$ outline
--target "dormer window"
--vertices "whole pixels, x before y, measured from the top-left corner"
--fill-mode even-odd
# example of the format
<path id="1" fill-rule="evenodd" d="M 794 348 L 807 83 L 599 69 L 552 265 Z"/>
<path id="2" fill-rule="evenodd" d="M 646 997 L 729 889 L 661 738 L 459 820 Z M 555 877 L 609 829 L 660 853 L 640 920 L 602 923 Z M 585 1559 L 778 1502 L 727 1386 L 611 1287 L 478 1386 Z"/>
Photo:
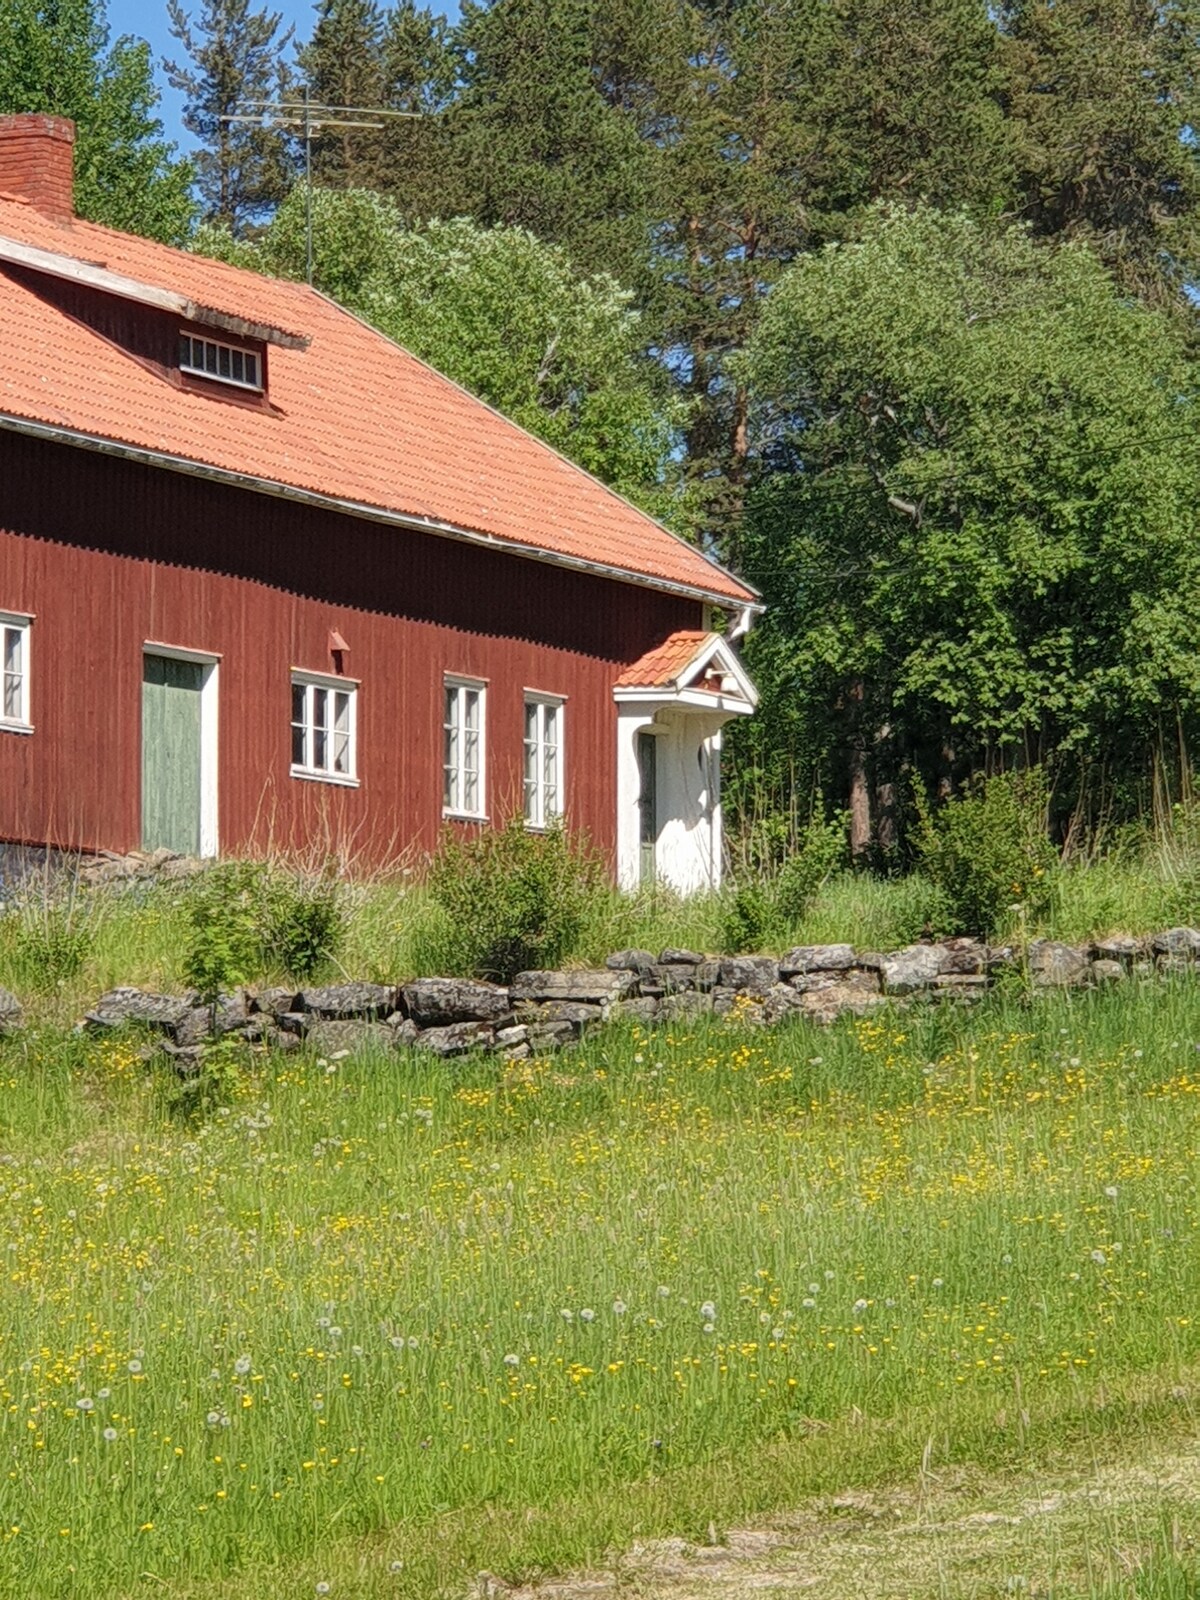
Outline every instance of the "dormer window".
<path id="1" fill-rule="evenodd" d="M 263 388 L 261 356 L 258 352 L 223 342 L 181 333 L 180 338 L 180 371 L 242 388 L 260 392 Z"/>

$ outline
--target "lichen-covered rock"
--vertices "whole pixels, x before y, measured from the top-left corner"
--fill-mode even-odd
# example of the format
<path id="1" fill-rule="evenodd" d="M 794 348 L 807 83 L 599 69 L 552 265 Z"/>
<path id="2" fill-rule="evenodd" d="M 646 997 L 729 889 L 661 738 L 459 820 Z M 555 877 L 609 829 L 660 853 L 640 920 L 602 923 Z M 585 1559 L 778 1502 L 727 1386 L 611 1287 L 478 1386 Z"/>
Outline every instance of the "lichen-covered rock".
<path id="1" fill-rule="evenodd" d="M 853 968 L 848 971 L 815 971 L 808 973 L 797 973 L 787 980 L 789 986 L 799 993 L 819 993 L 848 983 L 862 992 L 879 993 L 881 978 L 879 970 L 874 968 Z"/>
<path id="2" fill-rule="evenodd" d="M 978 939 L 961 937 L 944 940 L 940 947 L 942 952 L 940 976 L 977 976 L 984 973 L 987 959 L 987 949 Z"/>
<path id="3" fill-rule="evenodd" d="M 359 982 L 350 982 L 343 984 L 305 989 L 299 997 L 299 1009 L 323 1020 L 383 1019 L 395 1009 L 395 989 L 389 986 Z"/>
<path id="4" fill-rule="evenodd" d="M 194 1007 L 190 999 L 143 991 L 134 987 L 122 986 L 109 991 L 100 997 L 84 1019 L 85 1026 L 94 1029 L 116 1028 L 132 1022 L 144 1024 L 172 1034 L 183 1026 Z"/>
<path id="5" fill-rule="evenodd" d="M 540 1004 L 524 1003 L 518 1007 L 517 1014 L 519 1021 L 531 1027 L 560 1023 L 568 1023 L 578 1032 L 603 1020 L 606 1012 L 601 1005 L 569 1000 L 551 1000 Z"/>
<path id="6" fill-rule="evenodd" d="M 910 995 L 929 988 L 942 971 L 943 952 L 939 946 L 917 944 L 883 956 L 878 967 L 883 994 L 895 996 Z"/>
<path id="7" fill-rule="evenodd" d="M 1122 961 L 1113 959 L 1098 959 L 1091 963 L 1091 976 L 1093 981 L 1099 984 L 1107 984 L 1124 980 L 1127 974 L 1127 967 Z"/>
<path id="8" fill-rule="evenodd" d="M 368 1052 L 375 1053 L 390 1052 L 396 1045 L 395 1031 L 383 1023 L 360 1019 L 346 1020 L 318 1020 L 311 1023 L 307 1035 L 308 1048 L 325 1057 L 337 1054 L 348 1053 L 352 1055 Z"/>
<path id="9" fill-rule="evenodd" d="M 268 1014 L 274 1017 L 297 1009 L 299 1000 L 297 989 L 281 986 L 267 988 L 250 995 L 250 1010 Z"/>
<path id="10" fill-rule="evenodd" d="M 1092 947 L 1092 954 L 1096 960 L 1121 962 L 1128 968 L 1133 962 L 1144 957 L 1150 948 L 1148 939 L 1122 934 L 1115 934 L 1094 943 Z"/>
<path id="11" fill-rule="evenodd" d="M 1176 927 L 1154 935 L 1151 942 L 1154 954 L 1165 956 L 1181 956 L 1193 959 L 1200 954 L 1200 931 L 1189 927 Z"/>
<path id="12" fill-rule="evenodd" d="M 659 1015 L 660 1001 L 655 997 L 636 996 L 613 1004 L 609 1012 L 610 1020 L 622 1020 L 648 1024 L 653 1023 Z"/>
<path id="13" fill-rule="evenodd" d="M 511 1007 L 508 988 L 490 983 L 465 979 L 435 977 L 416 980 L 403 986 L 400 992 L 404 1007 L 411 1018 L 421 1028 L 446 1026 L 460 1022 L 498 1022 L 509 1014 Z"/>
<path id="14" fill-rule="evenodd" d="M 1034 984 L 1040 987 L 1076 987 L 1084 985 L 1090 980 L 1091 961 L 1086 951 L 1056 941 L 1038 940 L 1030 945 L 1028 953 L 1029 970 Z"/>
<path id="15" fill-rule="evenodd" d="M 23 1025 L 23 1007 L 18 997 L 5 988 L 0 988 L 0 1034 L 16 1031 Z"/>
<path id="16" fill-rule="evenodd" d="M 669 947 L 661 951 L 658 958 L 658 963 L 664 965 L 698 965 L 705 959 L 702 953 L 683 948 Z"/>
<path id="17" fill-rule="evenodd" d="M 528 971 L 517 974 L 510 988 L 511 1000 L 530 1002 L 567 1001 L 588 1004 L 605 1004 L 625 998 L 635 991 L 638 983 L 637 974 L 631 971 L 603 968 L 572 971 Z"/>
<path id="18" fill-rule="evenodd" d="M 798 975 L 852 970 L 856 963 L 855 948 L 848 944 L 797 946 L 783 955 L 779 963 L 780 976 L 785 980 Z"/>
<path id="19" fill-rule="evenodd" d="M 643 969 L 654 966 L 657 962 L 657 958 L 652 952 L 635 948 L 627 948 L 610 953 L 606 958 L 605 966 L 613 970 L 639 972 Z"/>
<path id="20" fill-rule="evenodd" d="M 417 1036 L 414 1046 L 418 1050 L 430 1052 L 442 1058 L 452 1058 L 466 1055 L 474 1051 L 493 1049 L 495 1042 L 495 1030 L 490 1024 L 483 1022 L 462 1022 L 424 1030 Z"/>
<path id="21" fill-rule="evenodd" d="M 880 992 L 878 975 L 873 972 L 855 969 L 832 983 L 799 994 L 801 1013 L 817 1024 L 828 1024 L 845 1014 L 857 1016 L 868 1015 L 886 1003 Z"/>
<path id="22" fill-rule="evenodd" d="M 679 1022 L 712 1013 L 713 1005 L 711 994 L 689 990 L 666 996 L 659 1004 L 659 1015 L 663 1021 Z"/>
<path id="23" fill-rule="evenodd" d="M 419 1038 L 421 1030 L 413 1020 L 397 1012 L 392 1014 L 387 1020 L 386 1024 L 391 1030 L 395 1045 L 399 1047 L 414 1047 Z"/>
<path id="24" fill-rule="evenodd" d="M 695 975 L 699 968 L 684 964 L 656 963 L 640 973 L 640 987 L 643 994 L 655 997 L 676 994 L 695 988 Z"/>
<path id="25" fill-rule="evenodd" d="M 761 996 L 779 982 L 779 965 L 773 958 L 765 956 L 740 956 L 724 958 L 720 963 L 718 978 L 719 986 L 749 994 Z"/>

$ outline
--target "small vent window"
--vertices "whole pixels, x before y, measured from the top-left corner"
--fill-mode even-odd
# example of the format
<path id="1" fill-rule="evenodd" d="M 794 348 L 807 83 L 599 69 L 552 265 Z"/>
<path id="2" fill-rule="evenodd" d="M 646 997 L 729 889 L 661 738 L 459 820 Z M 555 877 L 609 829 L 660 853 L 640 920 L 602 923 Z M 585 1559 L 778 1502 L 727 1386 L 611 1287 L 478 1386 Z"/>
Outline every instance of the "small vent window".
<path id="1" fill-rule="evenodd" d="M 180 367 L 182 371 L 195 374 L 243 388 L 262 390 L 262 368 L 259 353 L 216 341 L 180 334 Z"/>

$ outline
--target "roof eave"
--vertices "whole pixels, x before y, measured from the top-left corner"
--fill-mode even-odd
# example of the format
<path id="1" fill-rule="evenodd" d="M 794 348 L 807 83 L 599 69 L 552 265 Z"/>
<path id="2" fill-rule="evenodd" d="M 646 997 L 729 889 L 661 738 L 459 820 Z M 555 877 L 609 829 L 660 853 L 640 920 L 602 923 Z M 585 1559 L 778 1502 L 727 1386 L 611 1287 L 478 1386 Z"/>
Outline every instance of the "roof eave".
<path id="1" fill-rule="evenodd" d="M 113 296 L 174 314 L 194 323 L 292 350 L 306 350 L 311 342 L 307 336 L 204 305 L 179 292 L 147 284 L 111 270 L 101 263 L 46 250 L 0 235 L 0 264 L 17 266 L 65 281 L 77 283 Z"/>
<path id="2" fill-rule="evenodd" d="M 760 614 L 766 607 L 748 585 L 741 597 L 527 544 L 410 513 L 401 513 L 228 469 L 11 413 L 0 412 L 0 429 L 92 451 L 274 497 L 387 525 L 402 527 L 579 572 L 717 606 L 727 612 Z"/>

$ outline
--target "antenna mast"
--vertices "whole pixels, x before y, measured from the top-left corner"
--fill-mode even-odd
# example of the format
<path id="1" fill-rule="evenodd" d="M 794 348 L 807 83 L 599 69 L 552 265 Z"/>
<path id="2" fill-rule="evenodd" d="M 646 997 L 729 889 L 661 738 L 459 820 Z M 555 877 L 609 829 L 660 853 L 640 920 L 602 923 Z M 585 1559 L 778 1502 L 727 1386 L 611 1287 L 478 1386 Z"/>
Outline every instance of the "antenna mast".
<path id="1" fill-rule="evenodd" d="M 334 106 L 312 102 L 307 83 L 299 100 L 268 101 L 262 100 L 238 100 L 238 112 L 218 119 L 227 124 L 239 123 L 299 129 L 304 146 L 305 218 L 306 240 L 306 280 L 310 286 L 313 281 L 312 200 L 311 156 L 313 136 L 329 128 L 383 129 L 386 120 L 420 118 L 424 113 L 372 107 Z"/>

